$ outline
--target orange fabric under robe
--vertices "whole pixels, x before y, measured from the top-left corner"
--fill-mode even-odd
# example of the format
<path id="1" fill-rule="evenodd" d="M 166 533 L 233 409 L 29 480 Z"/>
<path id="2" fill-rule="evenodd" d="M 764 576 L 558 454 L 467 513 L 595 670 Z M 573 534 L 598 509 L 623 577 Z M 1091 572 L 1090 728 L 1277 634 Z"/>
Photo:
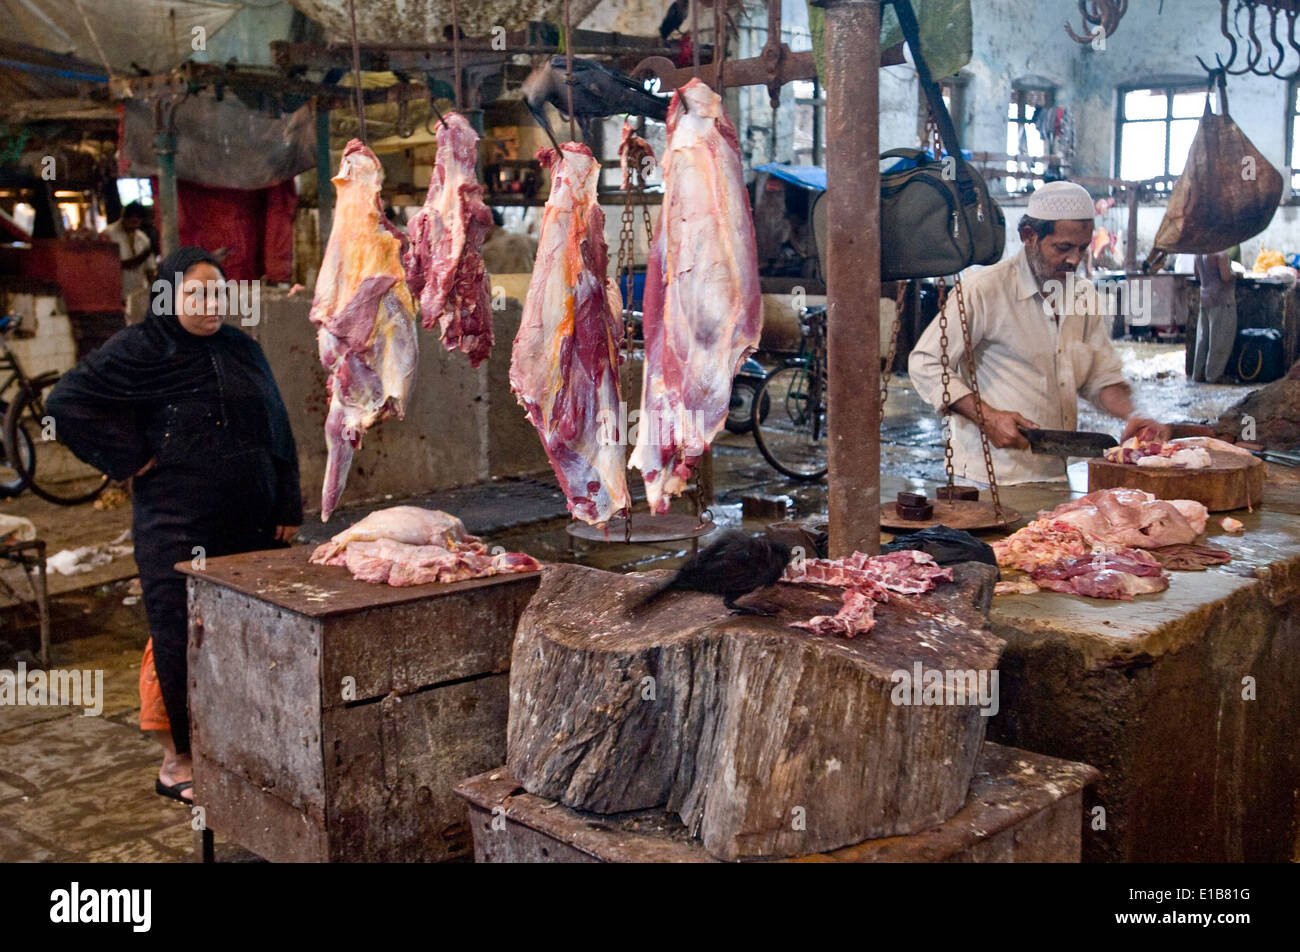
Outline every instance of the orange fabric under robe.
<path id="1" fill-rule="evenodd" d="M 154 666 L 152 639 L 145 646 L 140 670 L 139 689 L 141 702 L 140 727 L 142 731 L 170 731 L 170 723 L 166 710 L 159 681 Z"/>

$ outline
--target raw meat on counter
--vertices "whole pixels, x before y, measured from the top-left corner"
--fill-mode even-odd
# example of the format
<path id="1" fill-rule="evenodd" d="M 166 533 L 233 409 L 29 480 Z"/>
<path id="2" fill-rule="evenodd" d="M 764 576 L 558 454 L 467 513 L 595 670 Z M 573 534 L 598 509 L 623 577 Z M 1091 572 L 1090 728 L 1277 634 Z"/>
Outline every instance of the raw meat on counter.
<path id="1" fill-rule="evenodd" d="M 336 193 L 333 225 L 317 281 L 309 319 L 317 326 L 320 361 L 327 371 L 330 406 L 325 426 L 328 456 L 322 493 L 321 521 L 328 521 L 343 491 L 353 456 L 367 428 L 391 416 L 402 417 L 415 380 L 418 346 L 415 333 L 414 306 L 402 267 L 402 236 L 384 217 L 380 194 L 384 173 L 374 153 L 355 138 L 345 148 L 338 173 L 332 180 Z"/>
<path id="2" fill-rule="evenodd" d="M 869 631 L 875 626 L 874 603 L 890 601 L 891 594 L 916 595 L 932 590 L 941 581 L 952 581 L 952 569 L 938 565 L 930 555 L 916 550 L 904 550 L 873 557 L 859 552 L 840 560 L 812 559 L 792 564 L 781 580 L 789 583 L 827 585 L 845 588 L 841 607 L 835 616 L 819 616 L 791 625 L 821 634 L 836 634 L 850 638 Z"/>
<path id="3" fill-rule="evenodd" d="M 608 254 L 604 236 L 604 214 L 595 202 L 601 168 L 586 145 L 569 142 L 559 152 L 545 148 L 537 154 L 552 176 L 552 187 L 543 215 L 536 261 L 512 355 L 510 374 L 511 387 L 537 431 L 574 517 L 598 526 L 629 506 L 622 425 L 618 348 L 623 336 L 621 299 L 615 283 L 607 278 Z"/>
<path id="4" fill-rule="evenodd" d="M 1159 500 L 1154 495 L 1138 489 L 1118 488 L 1097 491 L 1063 504 L 1049 512 L 1039 513 L 1044 519 L 1076 525 L 1092 542 L 1144 548 L 1193 542 L 1205 528 L 1208 512 L 1205 506 L 1193 500 Z"/>
<path id="5" fill-rule="evenodd" d="M 404 256 L 407 284 L 418 302 L 423 326 L 430 331 L 438 327 L 445 348 L 465 352 L 474 368 L 487 357 L 494 342 L 488 283 L 480 248 L 493 223 L 490 210 L 482 201 L 483 188 L 476 181 L 479 136 L 464 117 L 455 112 L 447 114 L 436 128 L 436 158 L 424 205 L 409 223 L 410 245 Z"/>
<path id="6" fill-rule="evenodd" d="M 1096 598 L 1130 600 L 1134 595 L 1163 591 L 1168 587 L 1169 577 L 1155 558 L 1141 550 L 1128 550 L 1115 553 L 1097 553 L 1092 555 L 1063 559 L 1051 565 L 1039 567 L 1031 575 L 1032 580 L 1039 588 Z"/>
<path id="7" fill-rule="evenodd" d="M 683 492 L 698 460 L 724 425 L 730 403 L 731 383 L 743 360 L 760 344 L 762 310 L 754 230 L 737 137 L 716 93 L 696 78 L 674 94 L 667 119 L 668 143 L 663 159 L 664 196 L 647 263 L 643 313 L 645 356 L 641 412 L 636 446 L 629 462 L 643 472 L 650 511 L 667 513 L 671 498 Z"/>
<path id="8" fill-rule="evenodd" d="M 359 581 L 400 586 L 459 581 L 499 574 L 539 570 L 541 564 L 524 553 L 490 552 L 482 541 L 468 533 L 459 519 L 444 512 L 408 506 L 400 506 L 373 512 L 317 548 L 309 559 L 316 564 L 343 566 Z"/>

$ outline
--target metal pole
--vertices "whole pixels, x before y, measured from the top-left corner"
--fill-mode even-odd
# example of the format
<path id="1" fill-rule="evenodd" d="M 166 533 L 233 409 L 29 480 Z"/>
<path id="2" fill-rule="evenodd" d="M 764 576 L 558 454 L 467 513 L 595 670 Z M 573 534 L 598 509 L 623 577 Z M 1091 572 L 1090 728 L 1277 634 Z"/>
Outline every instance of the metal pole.
<path id="1" fill-rule="evenodd" d="M 327 242 L 332 225 L 332 216 L 334 204 L 334 191 L 331 179 L 332 175 L 330 151 L 330 111 L 318 102 L 315 111 L 316 133 L 316 162 L 318 186 L 318 227 L 322 250 Z"/>
<path id="2" fill-rule="evenodd" d="M 155 102 L 155 140 L 154 144 L 159 170 L 159 189 L 158 202 L 161 214 L 161 255 L 168 255 L 180 247 L 178 223 L 178 198 L 175 165 L 176 140 L 174 121 L 174 103 L 169 96 L 164 95 Z"/>
<path id="3" fill-rule="evenodd" d="M 828 388 L 829 546 L 831 558 L 843 557 L 855 551 L 879 552 L 880 489 L 879 392 L 880 364 L 879 331 L 880 272 L 879 137 L 880 0 L 824 0 L 827 98 L 828 251 Z"/>

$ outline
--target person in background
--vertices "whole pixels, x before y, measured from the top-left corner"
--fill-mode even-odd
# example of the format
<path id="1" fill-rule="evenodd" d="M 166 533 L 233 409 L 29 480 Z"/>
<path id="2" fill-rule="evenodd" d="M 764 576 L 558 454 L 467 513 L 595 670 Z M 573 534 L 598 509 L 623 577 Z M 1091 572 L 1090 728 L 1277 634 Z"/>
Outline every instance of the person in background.
<path id="1" fill-rule="evenodd" d="M 118 245 L 122 271 L 122 283 L 125 315 L 128 326 L 143 321 L 148 304 L 152 269 L 154 262 L 154 247 L 142 227 L 149 213 L 139 202 L 132 202 L 124 208 L 121 218 L 107 227 L 103 234 Z"/>
<path id="2" fill-rule="evenodd" d="M 240 329 L 222 322 L 224 277 L 215 259 L 200 248 L 182 248 L 162 261 L 149 312 L 142 323 L 125 328 L 60 378 L 46 400 L 58 439 L 79 458 L 119 481 L 133 476 L 133 539 L 151 637 L 141 672 L 142 728 L 153 732 L 166 752 L 154 789 L 161 795 L 187 803 L 193 800 L 187 692 L 187 583 L 174 564 L 287 545 L 303 520 L 296 448 L 285 407 L 261 347 Z"/>
<path id="3" fill-rule="evenodd" d="M 1197 325 L 1192 380 L 1217 384 L 1225 382 L 1223 377 L 1235 343 L 1237 328 L 1237 309 L 1235 295 L 1235 278 L 1228 251 L 1196 256 L 1195 273 L 1200 283 L 1200 307 Z"/>

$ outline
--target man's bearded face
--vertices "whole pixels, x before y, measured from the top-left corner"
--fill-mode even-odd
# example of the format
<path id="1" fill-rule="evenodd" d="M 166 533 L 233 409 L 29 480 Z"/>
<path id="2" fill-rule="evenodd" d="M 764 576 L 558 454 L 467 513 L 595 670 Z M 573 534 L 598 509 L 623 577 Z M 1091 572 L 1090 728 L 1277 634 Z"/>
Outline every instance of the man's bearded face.
<path id="1" fill-rule="evenodd" d="M 1093 224 L 1091 220 L 1063 220 L 1054 222 L 1054 231 L 1041 238 L 1027 228 L 1022 236 L 1029 266 L 1040 288 L 1052 280 L 1063 282 L 1075 271 L 1083 259 L 1092 240 Z"/>

